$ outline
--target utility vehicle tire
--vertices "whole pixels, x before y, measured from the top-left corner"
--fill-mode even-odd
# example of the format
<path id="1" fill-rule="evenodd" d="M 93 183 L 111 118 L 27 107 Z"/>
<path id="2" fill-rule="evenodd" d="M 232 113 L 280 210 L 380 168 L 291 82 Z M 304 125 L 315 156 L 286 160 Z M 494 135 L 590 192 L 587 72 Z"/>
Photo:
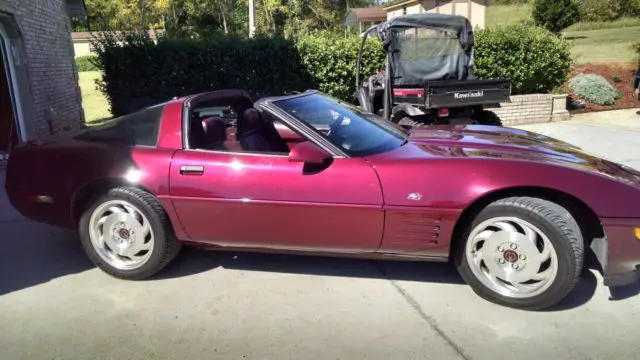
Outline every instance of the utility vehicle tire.
<path id="1" fill-rule="evenodd" d="M 461 233 L 460 246 L 456 247 L 455 259 L 457 268 L 461 276 L 480 297 L 497 304 L 510 307 L 529 310 L 539 310 L 548 308 L 557 304 L 570 294 L 578 282 L 584 261 L 584 242 L 579 226 L 573 217 L 564 207 L 546 200 L 530 197 L 510 197 L 493 202 L 480 211 Z"/>
<path id="2" fill-rule="evenodd" d="M 474 114 L 473 118 L 478 121 L 479 124 L 482 125 L 499 126 L 501 127 L 504 125 L 498 115 L 491 111 L 486 110 L 482 110 Z"/>
<path id="3" fill-rule="evenodd" d="M 404 117 L 397 121 L 397 123 L 398 125 L 411 127 L 415 127 L 422 126 L 423 124 L 412 119 L 413 118 L 408 117 Z"/>
<path id="4" fill-rule="evenodd" d="M 140 280 L 150 277 L 160 271 L 179 253 L 182 243 L 175 237 L 170 220 L 159 202 L 153 195 L 134 187 L 116 187 L 108 190 L 93 201 L 84 211 L 79 222 L 79 231 L 83 249 L 92 262 L 102 270 L 114 277 L 127 280 Z"/>

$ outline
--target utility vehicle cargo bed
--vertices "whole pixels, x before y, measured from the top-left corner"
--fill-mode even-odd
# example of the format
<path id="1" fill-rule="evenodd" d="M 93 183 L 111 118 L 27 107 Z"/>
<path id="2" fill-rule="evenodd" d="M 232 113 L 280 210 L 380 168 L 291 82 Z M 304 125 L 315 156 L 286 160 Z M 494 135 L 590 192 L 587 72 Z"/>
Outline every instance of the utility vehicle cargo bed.
<path id="1" fill-rule="evenodd" d="M 424 88 L 415 86 L 405 85 L 395 86 L 393 92 L 394 103 L 398 103 L 405 102 L 414 105 L 428 108 L 461 107 L 475 105 L 490 104 L 510 101 L 511 87 L 511 79 L 490 79 L 492 80 L 434 81 L 427 82 Z"/>

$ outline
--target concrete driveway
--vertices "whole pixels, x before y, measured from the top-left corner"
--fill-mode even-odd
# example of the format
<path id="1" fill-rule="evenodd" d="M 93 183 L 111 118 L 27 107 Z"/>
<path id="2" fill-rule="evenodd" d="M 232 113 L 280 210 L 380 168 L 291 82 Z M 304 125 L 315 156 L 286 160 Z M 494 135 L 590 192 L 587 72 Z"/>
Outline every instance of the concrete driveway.
<path id="1" fill-rule="evenodd" d="M 519 128 L 558 138 L 580 146 L 587 152 L 640 169 L 640 116 L 636 114 L 638 109 L 622 110 L 574 115 L 571 121 L 516 126 Z"/>
<path id="2" fill-rule="evenodd" d="M 75 234 L 26 221 L 13 211 L 1 191 L 0 207 L 0 359 L 388 359 L 636 359 L 640 350 L 637 332 L 640 315 L 639 287 L 634 286 L 613 296 L 601 285 L 602 279 L 595 270 L 585 270 L 573 300 L 552 311 L 534 313 L 503 308 L 480 299 L 463 283 L 449 264 L 398 263 L 268 255 L 215 253 L 188 249 L 158 278 L 141 282 L 129 282 L 113 279 L 92 266 L 82 252 Z M 640 167 L 640 128 L 631 126 L 628 122 L 602 124 L 586 120 L 522 127 L 571 141 L 592 152 Z"/>

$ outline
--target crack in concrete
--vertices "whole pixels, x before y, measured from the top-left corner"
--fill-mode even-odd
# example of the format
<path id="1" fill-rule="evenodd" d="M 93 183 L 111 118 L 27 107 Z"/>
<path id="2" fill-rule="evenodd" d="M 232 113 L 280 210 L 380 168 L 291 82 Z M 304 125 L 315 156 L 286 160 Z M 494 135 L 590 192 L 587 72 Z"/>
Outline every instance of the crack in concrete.
<path id="1" fill-rule="evenodd" d="M 374 266 L 391 284 L 401 295 L 407 302 L 429 326 L 435 330 L 439 336 L 445 340 L 445 342 L 465 360 L 472 360 L 471 356 L 467 355 L 460 346 L 453 341 L 439 326 L 436 320 L 427 314 L 420 305 L 408 292 L 404 290 L 396 280 L 391 279 L 385 271 L 381 267 L 374 263 Z"/>

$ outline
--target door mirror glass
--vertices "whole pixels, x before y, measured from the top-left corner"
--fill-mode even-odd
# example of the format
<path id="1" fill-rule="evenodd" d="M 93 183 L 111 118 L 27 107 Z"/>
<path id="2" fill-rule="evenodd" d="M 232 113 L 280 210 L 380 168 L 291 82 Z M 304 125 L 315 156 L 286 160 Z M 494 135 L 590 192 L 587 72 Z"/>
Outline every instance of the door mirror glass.
<path id="1" fill-rule="evenodd" d="M 322 164 L 327 160 L 332 158 L 331 154 L 320 148 L 308 140 L 297 144 L 292 148 L 290 152 L 288 157 L 290 162 L 299 162 L 311 164 Z"/>

